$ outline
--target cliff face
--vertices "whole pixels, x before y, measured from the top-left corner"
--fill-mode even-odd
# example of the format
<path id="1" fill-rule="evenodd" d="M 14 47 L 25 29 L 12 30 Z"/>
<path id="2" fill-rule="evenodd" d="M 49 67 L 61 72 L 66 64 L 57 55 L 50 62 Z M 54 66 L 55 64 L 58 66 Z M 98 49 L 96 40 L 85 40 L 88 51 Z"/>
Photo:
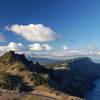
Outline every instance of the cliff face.
<path id="1" fill-rule="evenodd" d="M 80 76 L 84 76 L 84 77 L 88 78 L 88 77 L 91 78 L 99 76 L 99 72 L 97 71 L 100 71 L 100 65 L 93 63 L 91 59 L 87 57 L 85 57 L 81 58 L 75 59 L 75 61 L 71 62 L 68 63 L 70 67 L 70 71 L 69 69 L 70 73 L 75 74 L 75 76 L 80 75 Z M 90 76 L 91 76 L 92 77 L 90 77 Z"/>
<path id="2" fill-rule="evenodd" d="M 60 85 L 63 89 L 63 91 L 68 93 L 72 95 L 83 96 L 83 95 L 86 91 L 87 90 L 90 88 L 93 88 L 94 87 L 93 82 L 96 79 L 100 77 L 100 65 L 95 63 L 93 63 L 91 59 L 87 57 L 79 57 L 81 58 L 72 59 L 67 61 L 67 66 L 68 64 L 69 68 L 70 69 L 66 70 L 67 69 L 58 71 L 56 69 L 55 74 L 55 76 L 58 75 L 60 79 L 59 78 L 60 82 L 59 80 Z"/>
<path id="3" fill-rule="evenodd" d="M 77 78 L 77 76 L 81 76 L 85 78 L 85 79 L 92 80 L 93 78 L 93 80 L 99 77 L 100 77 L 100 73 L 99 75 L 100 71 L 100 65 L 93 62 L 92 61 L 91 59 L 87 57 L 82 57 L 84 58 L 78 59 L 73 62 L 68 63 L 70 67 L 70 68 L 69 72 L 74 75 L 76 75 L 73 77 Z"/>

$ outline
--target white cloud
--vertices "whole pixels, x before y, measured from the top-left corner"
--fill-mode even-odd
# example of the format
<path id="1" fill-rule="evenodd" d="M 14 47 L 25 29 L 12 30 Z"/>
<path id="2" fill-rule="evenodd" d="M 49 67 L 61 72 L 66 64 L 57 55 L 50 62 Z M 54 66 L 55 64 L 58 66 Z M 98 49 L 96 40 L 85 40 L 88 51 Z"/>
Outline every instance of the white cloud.
<path id="1" fill-rule="evenodd" d="M 67 50 L 69 50 L 69 47 L 65 45 L 64 46 L 63 44 L 62 49 L 66 51 Z"/>
<path id="2" fill-rule="evenodd" d="M 0 42 L 4 42 L 6 40 L 5 37 L 4 37 L 2 32 L 0 32 Z"/>
<path id="3" fill-rule="evenodd" d="M 46 49 L 44 50 L 53 50 L 55 48 L 47 44 L 43 44 L 42 46 Z"/>
<path id="4" fill-rule="evenodd" d="M 47 44 L 43 44 L 35 43 L 30 45 L 29 46 L 29 50 L 34 50 L 32 51 L 36 50 L 34 51 L 47 50 L 51 50 L 55 49 L 51 46 Z"/>
<path id="5" fill-rule="evenodd" d="M 0 51 L 5 52 L 12 50 L 15 51 L 20 51 L 24 49 L 23 45 L 20 43 L 16 44 L 18 43 L 11 42 L 6 46 L 0 46 Z"/>
<path id="6" fill-rule="evenodd" d="M 28 56 L 35 57 L 42 57 L 49 58 L 53 59 L 51 58 L 56 59 L 67 59 L 71 57 L 71 58 L 76 57 L 86 56 L 84 57 L 88 56 L 89 57 L 93 57 L 93 58 L 98 56 L 100 59 L 100 51 L 94 51 L 96 52 L 92 51 L 78 50 L 70 50 L 66 51 L 58 51 L 48 52 L 50 53 L 42 51 L 38 52 L 35 51 L 27 54 Z"/>
<path id="7" fill-rule="evenodd" d="M 55 41 L 61 39 L 61 36 L 57 34 L 55 34 L 57 33 L 48 27 L 43 26 L 45 25 L 39 24 L 35 24 L 23 25 L 19 25 L 15 24 L 17 25 L 13 25 L 9 27 L 7 25 L 5 28 L 10 31 L 14 32 L 19 35 L 23 37 L 27 40 L 29 41 L 42 42 L 46 42 Z"/>
<path id="8" fill-rule="evenodd" d="M 38 43 L 33 44 L 29 45 L 29 49 L 32 50 L 43 50 L 42 46 Z"/>

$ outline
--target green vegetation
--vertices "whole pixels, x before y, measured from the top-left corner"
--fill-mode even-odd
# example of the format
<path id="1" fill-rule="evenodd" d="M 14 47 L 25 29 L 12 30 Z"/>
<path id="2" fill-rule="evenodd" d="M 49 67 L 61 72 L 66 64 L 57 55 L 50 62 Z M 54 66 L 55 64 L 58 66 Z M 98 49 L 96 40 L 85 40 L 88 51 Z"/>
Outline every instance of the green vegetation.
<path id="1" fill-rule="evenodd" d="M 6 65 L 7 64 L 13 64 L 15 61 L 14 56 L 13 58 L 14 52 L 12 51 L 8 52 L 10 53 L 6 53 L 2 56 L 0 56 L 0 63 L 2 63 Z"/>
<path id="2" fill-rule="evenodd" d="M 22 81 L 20 77 L 15 75 L 11 75 L 10 73 L 0 73 L 0 88 L 11 90 L 15 90 L 18 89 L 19 90 L 20 89 L 22 85 Z"/>
<path id="3" fill-rule="evenodd" d="M 28 78 L 30 78 L 30 79 L 33 83 L 34 86 L 42 85 L 45 86 L 50 86 L 48 84 L 48 80 L 46 78 L 42 77 L 43 76 L 38 73 L 34 72 L 30 73 L 32 74 L 29 74 Z"/>
<path id="4" fill-rule="evenodd" d="M 17 68 L 18 71 L 22 71 L 27 70 L 26 66 L 21 62 L 17 61 L 16 63 L 16 67 L 14 68 Z"/>

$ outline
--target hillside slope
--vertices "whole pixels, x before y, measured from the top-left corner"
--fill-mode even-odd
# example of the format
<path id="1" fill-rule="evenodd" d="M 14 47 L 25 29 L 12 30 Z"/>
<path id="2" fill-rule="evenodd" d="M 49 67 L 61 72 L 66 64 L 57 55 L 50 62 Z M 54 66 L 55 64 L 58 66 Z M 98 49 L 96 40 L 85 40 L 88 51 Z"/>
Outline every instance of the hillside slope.
<path id="1" fill-rule="evenodd" d="M 49 64 L 45 66 L 41 66 L 39 63 L 35 63 L 31 61 L 26 59 L 24 54 L 17 54 L 13 51 L 10 51 L 10 52 L 3 54 L 5 55 L 0 56 L 0 92 L 8 91 L 11 93 L 11 92 L 10 91 L 17 92 L 19 96 L 21 92 L 24 92 L 24 96 L 28 95 L 28 93 L 46 96 L 49 96 L 55 98 L 59 100 L 67 100 L 67 98 L 74 99 L 72 100 L 77 100 L 76 97 L 79 100 L 82 100 L 78 97 L 83 97 L 84 93 L 89 89 L 94 87 L 93 81 L 100 77 L 100 65 L 93 62 L 92 61 L 89 57 L 81 57 L 60 62 L 52 64 Z M 20 97 L 21 96 L 17 97 L 20 98 Z M 10 95 L 11 96 L 12 94 L 10 94 Z M 6 92 L 5 94 L 7 94 Z"/>

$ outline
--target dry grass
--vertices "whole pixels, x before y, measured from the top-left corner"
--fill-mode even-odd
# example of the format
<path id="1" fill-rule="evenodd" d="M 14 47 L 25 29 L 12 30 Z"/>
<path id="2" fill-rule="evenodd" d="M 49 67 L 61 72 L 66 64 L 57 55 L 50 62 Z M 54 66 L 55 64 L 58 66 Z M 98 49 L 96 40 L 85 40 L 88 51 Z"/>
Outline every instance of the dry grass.
<path id="1" fill-rule="evenodd" d="M 51 100 L 46 98 L 35 96 L 29 96 L 24 100 Z"/>

